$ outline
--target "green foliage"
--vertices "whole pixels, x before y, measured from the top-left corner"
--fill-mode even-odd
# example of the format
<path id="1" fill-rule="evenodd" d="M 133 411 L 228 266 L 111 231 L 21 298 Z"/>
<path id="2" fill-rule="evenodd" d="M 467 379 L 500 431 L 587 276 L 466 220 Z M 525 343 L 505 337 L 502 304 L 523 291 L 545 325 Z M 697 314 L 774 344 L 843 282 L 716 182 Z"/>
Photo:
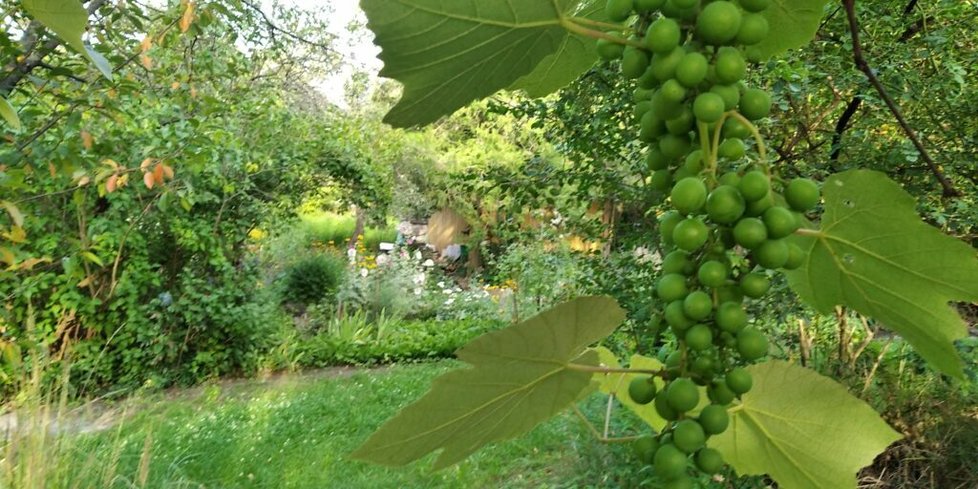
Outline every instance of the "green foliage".
<path id="1" fill-rule="evenodd" d="M 767 37 L 759 43 L 752 46 L 748 52 L 757 59 L 765 60 L 783 54 L 789 50 L 805 46 L 813 40 L 820 26 L 825 15 L 825 10 L 828 0 L 771 0 L 770 4 L 762 14 L 771 28 Z"/>
<path id="2" fill-rule="evenodd" d="M 966 335 L 965 323 L 948 302 L 978 300 L 978 259 L 973 248 L 944 234 L 921 221 L 914 211 L 915 200 L 896 184 L 877 172 L 851 171 L 831 177 L 824 188 L 826 206 L 820 232 L 804 239 L 807 258 L 804 268 L 789 275 L 792 287 L 804 300 L 823 313 L 829 313 L 837 305 L 843 305 L 875 318 L 907 339 L 923 357 L 940 370 L 956 376 L 962 376 L 961 361 L 954 349 L 953 341 Z"/>
<path id="3" fill-rule="evenodd" d="M 443 449 L 435 463 L 435 467 L 445 467 L 456 463 L 487 443 L 507 439 L 525 433 L 578 399 L 581 393 L 591 385 L 591 373 L 571 368 L 572 363 L 584 366 L 597 363 L 597 353 L 584 353 L 587 346 L 611 333 L 625 317 L 611 299 L 595 297 L 571 301 L 514 326 L 485 335 L 468 344 L 457 353 L 458 358 L 474 367 L 448 373 L 436 380 L 433 389 L 423 398 L 401 411 L 352 454 L 354 458 L 389 465 L 404 465 L 438 449 Z"/>
<path id="4" fill-rule="evenodd" d="M 769 474 L 781 487 L 816 489 L 830 487 L 855 487 L 857 470 L 872 462 L 879 452 L 902 436 L 894 431 L 866 404 L 848 393 L 844 387 L 807 369 L 777 360 L 747 368 L 755 383 L 750 392 L 745 394 L 740 405 L 731 411 L 731 429 L 711 439 L 708 445 L 721 452 L 725 461 L 741 474 Z"/>
<path id="5" fill-rule="evenodd" d="M 82 38 L 88 21 L 88 13 L 82 5 L 78 3 L 58 0 L 23 0 L 23 8 L 47 27 L 51 29 L 69 45 L 77 51 L 90 59 L 106 78 L 111 78 L 111 69 L 106 59 L 100 54 L 85 44 Z"/>
<path id="6" fill-rule="evenodd" d="M 19 130 L 22 128 L 22 124 L 16 110 L 6 99 L 0 98 L 0 116 L 15 130 Z"/>
<path id="7" fill-rule="evenodd" d="M 283 301 L 307 305 L 332 297 L 339 289 L 345 281 L 348 267 L 346 258 L 330 252 L 311 255 L 301 259 L 294 263 L 285 270 L 283 289 Z"/>

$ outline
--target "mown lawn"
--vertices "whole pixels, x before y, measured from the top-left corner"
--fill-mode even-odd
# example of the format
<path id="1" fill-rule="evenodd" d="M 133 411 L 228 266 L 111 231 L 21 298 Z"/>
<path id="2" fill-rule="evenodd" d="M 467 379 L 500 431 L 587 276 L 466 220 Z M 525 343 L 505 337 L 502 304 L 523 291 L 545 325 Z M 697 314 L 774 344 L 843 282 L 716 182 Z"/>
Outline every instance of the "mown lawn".
<path id="1" fill-rule="evenodd" d="M 164 396 L 117 427 L 67 444 L 59 465 L 61 477 L 49 477 L 48 487 L 105 487 L 110 480 L 110 487 L 253 488 L 483 488 L 630 487 L 637 474 L 629 459 L 627 446 L 605 446 L 594 443 L 590 434 L 575 416 L 569 413 L 547 422 L 527 436 L 484 449 L 460 465 L 438 472 L 430 471 L 431 458 L 404 468 L 386 468 L 345 460 L 345 456 L 399 408 L 423 393 L 434 376 L 457 364 L 447 361 L 433 364 L 406 365 L 333 377 L 303 377 L 264 384 L 253 382 L 223 388 L 211 387 L 189 394 Z M 585 408 L 597 418 L 605 407 L 600 397 Z"/>

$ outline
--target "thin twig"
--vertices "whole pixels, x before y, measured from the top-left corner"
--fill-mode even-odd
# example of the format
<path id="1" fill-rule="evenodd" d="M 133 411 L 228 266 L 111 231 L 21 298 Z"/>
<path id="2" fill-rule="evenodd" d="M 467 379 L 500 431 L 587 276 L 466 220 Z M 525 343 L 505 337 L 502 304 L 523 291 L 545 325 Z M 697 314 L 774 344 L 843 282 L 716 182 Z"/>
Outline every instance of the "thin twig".
<path id="1" fill-rule="evenodd" d="M 933 159 L 916 132 L 910 125 L 904 116 L 900 108 L 884 87 L 867 61 L 864 56 L 860 38 L 858 21 L 855 10 L 855 0 L 842 0 L 848 18 L 853 45 L 853 58 L 858 69 L 862 71 L 887 105 L 889 109 L 914 145 L 942 187 L 944 197 L 956 197 L 961 195 Z"/>

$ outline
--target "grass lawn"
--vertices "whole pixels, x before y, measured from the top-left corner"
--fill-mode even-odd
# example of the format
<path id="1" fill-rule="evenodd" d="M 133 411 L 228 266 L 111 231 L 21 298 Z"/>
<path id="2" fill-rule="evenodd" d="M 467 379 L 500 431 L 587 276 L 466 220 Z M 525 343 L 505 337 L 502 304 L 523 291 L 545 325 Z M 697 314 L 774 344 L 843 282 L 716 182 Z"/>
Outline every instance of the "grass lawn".
<path id="1" fill-rule="evenodd" d="M 448 361 L 431 364 L 400 366 L 339 376 L 306 376 L 266 383 L 250 382 L 207 388 L 146 402 L 145 407 L 121 425 L 94 435 L 85 435 L 62 448 L 57 477 L 50 473 L 46 487 L 308 488 L 490 488 L 629 487 L 636 471 L 626 445 L 598 445 L 576 417 L 568 413 L 546 423 L 524 437 L 484 449 L 463 463 L 440 472 L 430 472 L 431 458 L 404 468 L 391 469 L 350 461 L 343 458 L 387 418 L 426 390 L 433 377 L 458 364 Z M 597 420 L 605 405 L 597 396 L 587 408 Z"/>

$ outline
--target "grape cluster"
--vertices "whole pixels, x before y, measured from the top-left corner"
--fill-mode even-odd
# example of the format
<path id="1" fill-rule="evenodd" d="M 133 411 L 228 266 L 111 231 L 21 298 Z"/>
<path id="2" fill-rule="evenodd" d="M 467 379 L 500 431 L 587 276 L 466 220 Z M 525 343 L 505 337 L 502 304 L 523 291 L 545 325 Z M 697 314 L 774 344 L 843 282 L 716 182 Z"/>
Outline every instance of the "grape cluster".
<path id="1" fill-rule="evenodd" d="M 801 267 L 805 252 L 787 240 L 803 224 L 803 214 L 815 208 L 820 200 L 819 186 L 808 178 L 785 182 L 773 178 L 764 158 L 749 158 L 747 138 L 759 139 L 752 122 L 769 116 L 772 102 L 768 92 L 745 85 L 749 60 L 757 59 L 755 46 L 767 37 L 770 27 L 763 13 L 771 0 L 607 0 L 606 13 L 613 22 L 629 21 L 628 34 L 610 32 L 598 42 L 598 52 L 605 60 L 619 60 L 623 76 L 636 82 L 634 111 L 640 141 L 648 144 L 646 163 L 651 171 L 650 186 L 668 196 L 671 209 L 660 216 L 659 227 L 665 253 L 655 290 L 662 309 L 653 319 L 652 329 L 672 331 L 679 347 L 665 361 L 665 386 L 659 391 L 652 376 L 637 377 L 629 386 L 629 395 L 637 404 L 652 404 L 659 415 L 670 423 L 659 433 L 639 439 L 634 446 L 640 460 L 651 465 L 667 489 L 693 488 L 690 467 L 706 474 L 717 474 L 725 465 L 719 452 L 705 446 L 707 438 L 724 432 L 729 427 L 728 406 L 752 388 L 752 379 L 745 366 L 767 355 L 768 341 L 763 332 L 750 325 L 744 299 L 761 299 L 770 289 L 770 271 Z M 697 410 L 704 387 L 708 398 L 707 407 Z"/>

